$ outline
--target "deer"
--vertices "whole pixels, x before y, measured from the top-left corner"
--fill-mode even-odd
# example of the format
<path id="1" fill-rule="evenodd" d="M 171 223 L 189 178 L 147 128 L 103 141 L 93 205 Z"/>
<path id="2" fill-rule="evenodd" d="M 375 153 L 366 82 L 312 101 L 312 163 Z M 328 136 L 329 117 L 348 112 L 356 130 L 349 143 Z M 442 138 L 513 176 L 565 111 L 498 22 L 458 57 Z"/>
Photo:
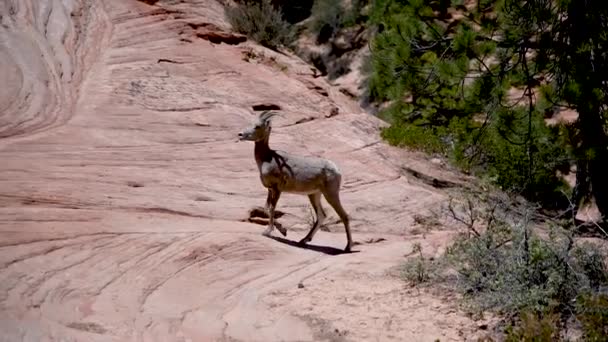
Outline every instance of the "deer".
<path id="1" fill-rule="evenodd" d="M 264 236 L 270 237 L 275 226 L 274 221 L 275 209 L 282 193 L 307 195 L 312 206 L 316 217 L 307 235 L 297 243 L 302 246 L 311 241 L 327 216 L 321 204 L 321 196 L 325 198 L 338 215 L 345 228 L 347 239 L 347 244 L 343 251 L 350 252 L 353 244 L 349 223 L 349 218 L 340 201 L 340 190 L 342 179 L 341 171 L 335 163 L 327 159 L 317 157 L 296 155 L 273 149 L 269 146 L 269 140 L 272 127 L 271 118 L 279 114 L 273 111 L 265 110 L 252 123 L 252 125 L 238 134 L 239 141 L 251 141 L 255 142 L 254 155 L 262 185 L 268 190 L 265 210 L 269 217 L 268 226 L 263 232 Z M 288 234 L 284 227 L 277 225 L 277 229 L 284 237 Z"/>

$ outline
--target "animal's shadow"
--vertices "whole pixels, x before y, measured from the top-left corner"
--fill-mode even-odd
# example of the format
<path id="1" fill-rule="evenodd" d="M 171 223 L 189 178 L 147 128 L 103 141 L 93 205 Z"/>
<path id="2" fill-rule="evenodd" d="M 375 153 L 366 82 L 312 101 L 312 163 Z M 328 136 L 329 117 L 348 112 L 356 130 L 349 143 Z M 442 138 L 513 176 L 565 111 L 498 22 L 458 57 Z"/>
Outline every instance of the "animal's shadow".
<path id="1" fill-rule="evenodd" d="M 282 237 L 276 236 L 268 237 L 278 242 L 286 244 L 294 247 L 311 250 L 329 255 L 337 255 L 344 254 L 357 253 L 361 251 L 355 251 L 351 250 L 351 252 L 345 252 L 344 250 L 329 246 L 323 246 L 311 244 L 301 244 L 295 241 L 287 239 Z"/>

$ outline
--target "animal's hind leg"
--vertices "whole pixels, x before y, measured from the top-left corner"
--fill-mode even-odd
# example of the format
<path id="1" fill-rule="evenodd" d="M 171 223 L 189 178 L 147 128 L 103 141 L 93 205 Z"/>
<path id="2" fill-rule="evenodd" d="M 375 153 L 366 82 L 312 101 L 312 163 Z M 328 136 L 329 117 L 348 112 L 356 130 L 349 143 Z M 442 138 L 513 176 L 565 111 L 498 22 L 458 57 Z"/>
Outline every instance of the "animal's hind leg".
<path id="1" fill-rule="evenodd" d="M 334 209 L 340 218 L 344 225 L 347 237 L 347 244 L 345 248 L 345 252 L 350 252 L 353 244 L 352 238 L 349 225 L 349 218 L 347 214 L 343 208 L 340 201 L 339 194 L 339 182 L 338 186 L 329 189 L 323 192 L 323 194 L 327 201 Z"/>
<path id="2" fill-rule="evenodd" d="M 310 242 L 321 225 L 322 225 L 325 218 L 325 213 L 321 205 L 321 193 L 315 193 L 308 196 L 311 204 L 314 210 L 316 218 L 314 223 L 309 232 L 299 243 L 302 244 Z"/>
<path id="3" fill-rule="evenodd" d="M 325 212 L 321 203 L 320 198 L 319 201 L 319 207 L 321 215 L 322 217 L 323 215 L 323 219 L 327 218 L 326 212 Z M 328 232 L 330 232 L 330 229 L 326 226 L 323 225 L 323 223 L 322 221 L 319 225 L 319 229 Z"/>
<path id="4" fill-rule="evenodd" d="M 270 236 L 273 230 L 274 226 L 274 215 L 276 206 L 281 194 L 280 191 L 274 188 L 269 188 L 268 191 L 269 191 L 267 203 L 267 208 L 269 217 L 269 221 L 268 228 L 262 234 L 266 236 Z M 277 225 L 277 229 L 286 237 L 286 229 L 283 227 L 278 227 Z"/>

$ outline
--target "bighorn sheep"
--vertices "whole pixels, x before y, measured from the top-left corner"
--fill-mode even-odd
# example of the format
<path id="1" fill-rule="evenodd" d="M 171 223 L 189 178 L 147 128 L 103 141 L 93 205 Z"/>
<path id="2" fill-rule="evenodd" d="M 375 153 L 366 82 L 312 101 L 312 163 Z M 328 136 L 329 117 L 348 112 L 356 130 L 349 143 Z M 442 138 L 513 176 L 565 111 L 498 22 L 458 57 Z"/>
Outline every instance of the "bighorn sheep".
<path id="1" fill-rule="evenodd" d="M 254 155 L 259 171 L 262 184 L 268 189 L 266 207 L 269 217 L 268 227 L 263 234 L 269 237 L 274 227 L 274 214 L 277 203 L 282 192 L 308 195 L 311 204 L 315 212 L 316 219 L 309 232 L 299 243 L 304 244 L 311 241 L 326 217 L 325 213 L 321 205 L 321 195 L 323 195 L 339 216 L 345 227 L 347 238 L 346 252 L 350 252 L 353 243 L 349 226 L 349 217 L 341 205 L 339 194 L 341 183 L 341 172 L 333 162 L 322 158 L 298 156 L 274 150 L 269 147 L 269 139 L 271 131 L 271 118 L 278 113 L 264 110 L 249 128 L 238 134 L 239 140 L 255 141 Z M 285 228 L 276 226 L 278 230 L 286 237 L 286 232 Z"/>

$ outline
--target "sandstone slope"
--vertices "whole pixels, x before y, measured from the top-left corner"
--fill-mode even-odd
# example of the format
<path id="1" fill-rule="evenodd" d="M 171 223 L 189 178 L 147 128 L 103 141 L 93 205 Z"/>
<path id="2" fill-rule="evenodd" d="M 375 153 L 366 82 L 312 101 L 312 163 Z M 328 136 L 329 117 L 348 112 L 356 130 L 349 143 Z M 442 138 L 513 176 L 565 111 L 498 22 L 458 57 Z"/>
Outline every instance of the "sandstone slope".
<path id="1" fill-rule="evenodd" d="M 0 3 L 0 188 L 0 341 L 320 341 L 324 340 L 441 341 L 464 340 L 477 334 L 476 324 L 443 297 L 407 288 L 393 271 L 418 241 L 428 253 L 438 253 L 454 233 L 448 229 L 421 234 L 414 217 L 427 214 L 447 197 L 444 193 L 411 176 L 411 169 L 457 184 L 465 181 L 415 155 L 386 146 L 377 135 L 382 122 L 366 114 L 349 97 L 332 87 L 295 56 L 269 51 L 231 32 L 224 19 L 222 3 L 213 0 L 157 2 L 153 5 L 133 0 L 8 0 Z M 260 235 L 265 226 L 248 221 L 248 210 L 264 204 L 266 193 L 259 181 L 251 143 L 236 143 L 236 134 L 257 114 L 252 108 L 270 104 L 279 105 L 283 114 L 275 119 L 271 146 L 293 152 L 334 159 L 344 172 L 343 203 L 352 218 L 356 254 L 339 254 L 346 241 L 343 228 L 325 201 L 330 231 L 320 231 L 307 249 L 292 244 L 306 233 L 311 218 L 306 196 L 283 195 L 279 203 L 280 223 L 289 228 L 287 239 L 269 239 Z"/>

